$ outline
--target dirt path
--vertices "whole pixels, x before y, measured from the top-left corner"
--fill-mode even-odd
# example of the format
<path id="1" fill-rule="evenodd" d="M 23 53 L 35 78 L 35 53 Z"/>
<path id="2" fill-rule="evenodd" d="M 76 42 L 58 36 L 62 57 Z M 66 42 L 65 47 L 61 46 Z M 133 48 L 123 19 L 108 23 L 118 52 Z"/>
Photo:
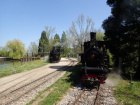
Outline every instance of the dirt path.
<path id="1" fill-rule="evenodd" d="M 0 59 L 3 58 L 7 58 L 5 57 L 0 57 Z"/>

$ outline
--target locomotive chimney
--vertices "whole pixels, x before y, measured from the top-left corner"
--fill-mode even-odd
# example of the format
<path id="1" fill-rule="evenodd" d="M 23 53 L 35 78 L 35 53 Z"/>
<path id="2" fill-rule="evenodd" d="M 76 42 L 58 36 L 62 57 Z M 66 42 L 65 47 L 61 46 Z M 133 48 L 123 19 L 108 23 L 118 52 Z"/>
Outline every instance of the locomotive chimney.
<path id="1" fill-rule="evenodd" d="M 90 32 L 90 41 L 96 41 L 96 32 Z"/>

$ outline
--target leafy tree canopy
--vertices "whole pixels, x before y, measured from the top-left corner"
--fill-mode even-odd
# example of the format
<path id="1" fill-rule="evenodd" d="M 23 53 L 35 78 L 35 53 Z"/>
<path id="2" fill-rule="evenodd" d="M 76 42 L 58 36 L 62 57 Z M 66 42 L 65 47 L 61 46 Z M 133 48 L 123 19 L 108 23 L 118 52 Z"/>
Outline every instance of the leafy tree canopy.
<path id="1" fill-rule="evenodd" d="M 13 58 L 14 59 L 19 59 L 24 56 L 25 52 L 25 47 L 24 43 L 23 43 L 19 40 L 15 39 L 12 41 L 8 41 L 6 45 L 7 48 L 9 52 L 9 57 Z"/>
<path id="2" fill-rule="evenodd" d="M 48 45 L 46 46 L 48 46 L 47 51 L 50 52 L 54 45 L 54 34 L 56 31 L 55 32 L 55 27 L 53 27 L 45 26 L 45 30 L 48 41 Z"/>
<path id="3" fill-rule="evenodd" d="M 61 53 L 64 55 L 62 56 L 66 56 L 69 52 L 70 54 L 70 50 L 71 50 L 69 45 L 68 42 L 67 36 L 65 32 L 63 31 L 61 38 L 61 43 L 62 47 L 61 45 L 62 51 Z"/>
<path id="4" fill-rule="evenodd" d="M 54 38 L 55 42 L 60 42 L 60 38 L 58 34 L 55 34 Z"/>
<path id="5" fill-rule="evenodd" d="M 8 57 L 9 55 L 7 49 L 7 47 L 1 47 L 0 52 L 0 56 L 3 57 Z"/>
<path id="6" fill-rule="evenodd" d="M 140 4 L 140 0 L 107 0 L 107 4 L 112 8 L 112 12 L 111 10 L 112 15 L 107 18 L 103 23 L 103 27 L 105 30 L 105 34 L 107 38 L 110 43 L 109 46 L 110 50 L 114 55 L 114 56 L 116 59 L 120 57 L 122 57 L 123 61 L 123 69 L 125 69 L 125 72 L 129 72 L 133 70 L 138 70 L 139 67 L 140 69 L 140 48 L 139 44 L 140 40 Z M 134 71 L 137 72 L 138 74 L 138 71 Z"/>
<path id="7" fill-rule="evenodd" d="M 67 42 L 65 41 L 67 40 L 65 32 L 63 31 L 61 39 L 61 43 Z"/>
<path id="8" fill-rule="evenodd" d="M 38 53 L 45 53 L 49 50 L 47 50 L 49 46 L 49 41 L 46 35 L 46 31 L 43 31 L 41 34 L 41 36 L 39 40 Z"/>
<path id="9" fill-rule="evenodd" d="M 103 41 L 104 40 L 104 36 L 105 36 L 103 32 L 103 30 L 102 32 L 100 28 L 97 32 L 96 30 L 96 39 L 99 41 Z"/>
<path id="10" fill-rule="evenodd" d="M 61 46 L 60 39 L 59 35 L 56 33 L 54 37 L 53 44 L 53 46 L 57 47 L 56 48 L 56 49 L 60 47 Z"/>

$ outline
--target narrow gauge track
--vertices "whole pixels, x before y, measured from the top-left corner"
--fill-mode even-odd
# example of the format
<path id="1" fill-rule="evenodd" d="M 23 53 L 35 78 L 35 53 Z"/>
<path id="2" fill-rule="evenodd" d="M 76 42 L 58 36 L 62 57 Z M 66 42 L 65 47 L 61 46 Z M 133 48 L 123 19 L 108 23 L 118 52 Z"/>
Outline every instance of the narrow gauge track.
<path id="1" fill-rule="evenodd" d="M 19 81 L 15 84 L 6 89 L 4 89 L 4 90 L 0 92 L 0 97 L 4 94 L 9 92 L 18 88 L 18 87 L 23 85 L 23 81 L 25 85 L 26 84 L 30 82 L 28 80 L 35 77 L 39 77 L 37 76 L 38 74 L 38 72 L 34 71 L 30 71 L 32 72 L 26 73 L 23 75 L 14 79 L 9 82 L 4 83 L 3 85 L 6 84 L 11 83 L 17 80 L 17 79 L 21 79 L 23 80 Z M 41 71 L 41 73 L 47 71 L 45 69 Z M 60 67 L 59 69 L 61 69 Z M 44 76 L 45 76 L 45 75 L 44 74 Z M 29 77 L 26 77 L 27 76 Z M 30 76 L 31 76 L 31 77 L 30 78 Z M 42 76 L 41 75 L 41 77 L 42 77 Z"/>
<path id="2" fill-rule="evenodd" d="M 22 82 L 27 80 L 32 77 L 28 77 L 29 78 L 26 78 L 14 85 L 0 92 L 0 96 L 1 98 L 2 94 L 6 94 L 5 93 L 12 90 L 16 88 L 16 86 L 20 85 L 21 83 L 22 85 Z M 16 80 L 28 75 L 36 71 L 33 71 L 29 73 L 15 79 L 5 83 L 3 85 L 10 83 Z M 33 76 L 33 77 L 36 76 L 37 73 Z M 2 85 L 1 84 L 1 86 L 2 86 Z"/>
<path id="3" fill-rule="evenodd" d="M 62 72 L 62 71 L 70 69 L 74 63 L 74 61 L 71 61 L 68 65 L 63 67 L 59 69 L 58 70 L 46 75 L 39 78 L 33 81 L 22 86 L 8 92 L 4 91 L 2 95 L 0 95 L 0 101 L 1 99 L 0 104 L 1 105 L 6 105 L 10 104 L 10 103 L 15 101 L 17 100 L 24 95 L 29 92 L 43 84 L 47 82 L 49 82 L 50 79 L 56 77 L 56 76 L 61 74 Z"/>
<path id="4" fill-rule="evenodd" d="M 17 82 L 15 82 L 17 83 L 8 88 L 3 90 L 3 91 L 0 92 L 0 98 L 2 94 L 6 92 L 10 91 L 17 88 L 16 86 L 18 86 L 24 82 L 24 81 L 28 81 L 30 79 L 28 78 L 32 78 L 30 77 L 31 73 L 33 78 L 34 77 L 37 76 L 38 72 L 37 73 L 34 69 L 33 71 L 29 71 L 22 75 L 7 82 L 0 85 L 0 86 L 7 85 L 14 82 L 19 79 L 23 79 L 21 81 Z M 43 72 L 46 70 L 41 71 Z M 26 77 L 27 76 L 29 77 Z"/>
<path id="5" fill-rule="evenodd" d="M 27 81 L 32 78 L 37 77 L 38 73 L 39 72 L 33 71 L 28 71 L 28 73 L 25 73 L 25 74 L 14 79 L 0 85 L 0 86 L 7 85 L 10 83 L 12 83 L 17 80 L 19 79 L 23 79 L 20 81 L 16 82 L 16 84 L 14 84 L 8 88 L 1 91 L 0 92 L 0 97 L 4 94 L 16 89 L 20 86 L 24 85 L 23 84 L 23 82 L 26 82 L 24 84 L 26 84 L 30 81 Z M 47 71 L 45 69 L 41 71 L 41 73 Z M 31 77 L 29 76 L 27 75 L 31 75 Z M 59 69 L 61 69 L 60 67 Z M 29 77 L 26 77 L 27 76 Z"/>
<path id="6" fill-rule="evenodd" d="M 35 72 L 37 71 L 29 71 L 23 75 L 18 77 L 14 79 L 9 81 L 2 84 L 0 84 L 0 86 L 2 86 L 17 80 L 17 79 L 24 78 L 24 77 L 33 73 L 35 73 L 34 76 L 36 76 L 36 74 L 39 74 Z M 19 82 L 12 87 L 14 87 L 24 81 L 29 79 L 31 77 L 29 77 L 24 79 L 20 82 Z M 8 90 L 8 89 L 5 90 L 0 92 L 0 95 L 4 92 Z M 74 60 L 69 59 L 72 61 Z M 45 71 L 45 70 L 44 69 L 44 71 Z M 42 72 L 43 72 L 43 71 L 42 70 Z"/>
<path id="7" fill-rule="evenodd" d="M 74 100 L 73 105 L 97 105 L 98 96 L 100 91 L 100 87 L 99 89 L 95 88 L 90 88 L 92 89 L 84 87 L 83 86 L 81 93 L 77 96 L 75 98 L 75 102 Z"/>
<path id="8" fill-rule="evenodd" d="M 32 71 L 28 73 L 16 78 L 12 80 L 2 84 L 0 86 L 4 85 L 16 80 L 28 75 L 36 71 Z M 2 93 L 1 91 L 0 94 Z M 27 79 L 27 78 L 26 77 L 26 79 Z"/>

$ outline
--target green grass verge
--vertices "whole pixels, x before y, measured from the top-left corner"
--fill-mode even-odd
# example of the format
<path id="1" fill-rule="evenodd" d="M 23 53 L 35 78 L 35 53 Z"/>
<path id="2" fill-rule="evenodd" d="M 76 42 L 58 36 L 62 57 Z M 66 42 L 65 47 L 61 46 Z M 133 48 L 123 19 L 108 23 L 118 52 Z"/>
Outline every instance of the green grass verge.
<path id="1" fill-rule="evenodd" d="M 54 89 L 51 93 L 50 92 L 46 98 L 45 96 L 45 99 L 43 101 L 39 102 L 39 105 L 52 105 L 56 104 L 56 102 L 60 101 L 63 95 L 67 92 L 69 88 L 74 86 L 79 83 L 80 78 L 79 73 L 80 67 L 81 69 L 81 64 L 76 65 L 72 70 L 66 72 L 66 74 L 55 82 L 55 83 L 41 92 L 40 93 L 37 97 L 28 103 L 27 105 L 30 105 L 37 100 L 37 99 L 42 98 L 44 92 L 45 92 L 51 89 L 51 88 Z"/>
<path id="2" fill-rule="evenodd" d="M 123 103 L 125 105 L 140 105 L 140 81 L 133 81 L 134 83 L 132 87 L 132 89 L 130 84 L 129 81 L 124 80 L 120 80 L 120 81 L 115 91 L 114 90 L 114 94 L 119 103 Z"/>
<path id="3" fill-rule="evenodd" d="M 49 63 L 46 62 L 48 61 L 40 60 L 37 60 L 33 61 L 27 62 L 23 64 L 18 65 L 20 64 L 16 63 L 15 64 L 14 66 L 10 66 L 3 68 L 0 69 L 0 78 L 6 76 L 13 74 L 22 72 L 30 70 L 36 68 L 43 66 Z"/>

